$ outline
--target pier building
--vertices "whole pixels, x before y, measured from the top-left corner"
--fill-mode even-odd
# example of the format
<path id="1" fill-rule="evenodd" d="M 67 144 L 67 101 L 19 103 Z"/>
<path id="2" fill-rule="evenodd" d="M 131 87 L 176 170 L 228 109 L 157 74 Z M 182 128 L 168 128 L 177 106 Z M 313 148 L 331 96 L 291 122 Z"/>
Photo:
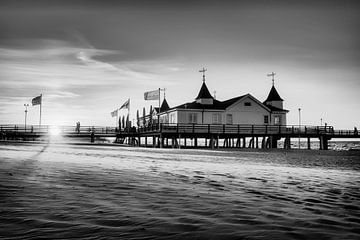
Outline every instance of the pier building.
<path id="1" fill-rule="evenodd" d="M 144 119 L 153 120 L 152 124 L 157 123 L 157 115 L 159 114 L 160 123 L 173 124 L 243 124 L 266 125 L 286 125 L 286 115 L 289 111 L 283 108 L 283 99 L 281 98 L 274 85 L 272 87 L 266 100 L 262 102 L 249 93 L 223 101 L 219 101 L 212 96 L 209 91 L 204 78 L 202 85 L 198 94 L 194 101 L 186 103 L 170 108 L 165 98 L 160 108 L 154 108 L 153 117 L 148 116 Z"/>

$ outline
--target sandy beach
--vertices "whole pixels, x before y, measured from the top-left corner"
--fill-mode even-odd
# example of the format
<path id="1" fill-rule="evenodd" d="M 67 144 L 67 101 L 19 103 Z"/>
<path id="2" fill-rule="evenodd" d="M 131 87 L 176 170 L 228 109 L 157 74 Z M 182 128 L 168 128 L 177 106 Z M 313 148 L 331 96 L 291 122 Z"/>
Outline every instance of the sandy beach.
<path id="1" fill-rule="evenodd" d="M 282 151 L 278 150 L 258 151 L 243 150 L 230 152 L 225 151 L 133 148 L 114 146 L 64 144 L 56 143 L 0 143 L 0 239 L 65 239 L 69 238 L 94 239 L 360 239 L 360 151 Z"/>

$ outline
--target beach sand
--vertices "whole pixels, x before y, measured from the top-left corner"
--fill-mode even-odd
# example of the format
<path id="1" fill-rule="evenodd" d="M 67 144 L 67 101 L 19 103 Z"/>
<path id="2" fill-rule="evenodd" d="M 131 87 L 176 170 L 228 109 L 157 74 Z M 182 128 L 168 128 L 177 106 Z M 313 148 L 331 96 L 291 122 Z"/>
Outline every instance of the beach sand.
<path id="1" fill-rule="evenodd" d="M 55 143 L 0 143 L 0 239 L 64 239 L 71 238 L 94 239 L 360 239 L 360 151 L 283 151 L 277 150 L 255 151 L 246 150 L 229 152 L 224 151 L 134 148 L 113 146 L 63 144 Z"/>

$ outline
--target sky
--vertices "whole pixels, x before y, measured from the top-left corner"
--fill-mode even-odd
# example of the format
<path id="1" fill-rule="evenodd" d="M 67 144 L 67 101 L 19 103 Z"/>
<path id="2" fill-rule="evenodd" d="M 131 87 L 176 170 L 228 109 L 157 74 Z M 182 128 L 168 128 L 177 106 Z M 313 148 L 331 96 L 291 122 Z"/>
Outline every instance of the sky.
<path id="1" fill-rule="evenodd" d="M 273 83 L 267 73 L 275 72 L 275 86 L 284 101 L 284 107 L 290 111 L 287 116 L 287 123 L 297 125 L 299 120 L 299 108 L 301 108 L 301 124 L 312 125 L 328 124 L 338 129 L 352 129 L 360 126 L 360 1 L 225 1 L 155 1 L 135 0 L 131 1 L 53 0 L 12 1 L 0 0 L 0 124 L 24 124 L 24 104 L 30 104 L 28 111 L 28 124 L 37 124 L 39 120 L 39 106 L 31 106 L 31 99 L 43 93 L 42 124 L 74 125 L 79 120 L 81 125 L 114 126 L 117 119 L 111 117 L 110 112 L 118 108 L 130 97 L 130 119 L 136 118 L 136 110 L 158 105 L 158 101 L 144 101 L 143 92 L 164 88 L 170 107 L 193 101 L 202 85 L 202 75 L 199 70 L 206 67 L 206 84 L 211 92 L 216 91 L 217 100 L 224 100 L 249 93 L 261 101 L 265 100 Z M 127 110 L 121 110 L 120 115 L 127 114 Z"/>

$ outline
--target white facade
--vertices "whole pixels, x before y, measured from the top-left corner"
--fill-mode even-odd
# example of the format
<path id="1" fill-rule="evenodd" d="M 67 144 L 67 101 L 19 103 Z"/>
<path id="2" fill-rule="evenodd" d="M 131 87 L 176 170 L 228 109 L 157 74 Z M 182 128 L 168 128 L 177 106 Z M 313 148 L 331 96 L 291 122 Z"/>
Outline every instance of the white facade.
<path id="1" fill-rule="evenodd" d="M 225 110 L 207 109 L 205 105 L 204 109 L 172 109 L 161 114 L 160 118 L 160 122 L 174 124 L 180 123 L 203 124 L 239 124 L 270 125 L 286 125 L 286 113 L 282 112 L 275 113 L 272 114 L 270 109 L 263 104 L 251 95 L 249 94 L 229 106 Z"/>
<path id="2" fill-rule="evenodd" d="M 268 121 L 270 118 L 270 109 L 265 106 L 249 94 L 227 108 L 224 114 L 231 114 L 233 119 L 233 124 L 270 124 L 270 121 Z M 224 125 L 227 122 L 223 121 Z"/>
<path id="3" fill-rule="evenodd" d="M 231 124 L 254 125 L 286 125 L 286 115 L 288 111 L 283 109 L 283 101 L 273 85 L 271 89 L 267 100 L 263 103 L 258 100 L 250 94 L 248 94 L 224 101 L 218 101 L 212 97 L 204 81 L 197 98 L 194 102 L 183 104 L 171 109 L 169 109 L 160 113 L 160 123 L 179 124 Z M 153 115 L 153 119 L 157 119 L 157 117 Z"/>

